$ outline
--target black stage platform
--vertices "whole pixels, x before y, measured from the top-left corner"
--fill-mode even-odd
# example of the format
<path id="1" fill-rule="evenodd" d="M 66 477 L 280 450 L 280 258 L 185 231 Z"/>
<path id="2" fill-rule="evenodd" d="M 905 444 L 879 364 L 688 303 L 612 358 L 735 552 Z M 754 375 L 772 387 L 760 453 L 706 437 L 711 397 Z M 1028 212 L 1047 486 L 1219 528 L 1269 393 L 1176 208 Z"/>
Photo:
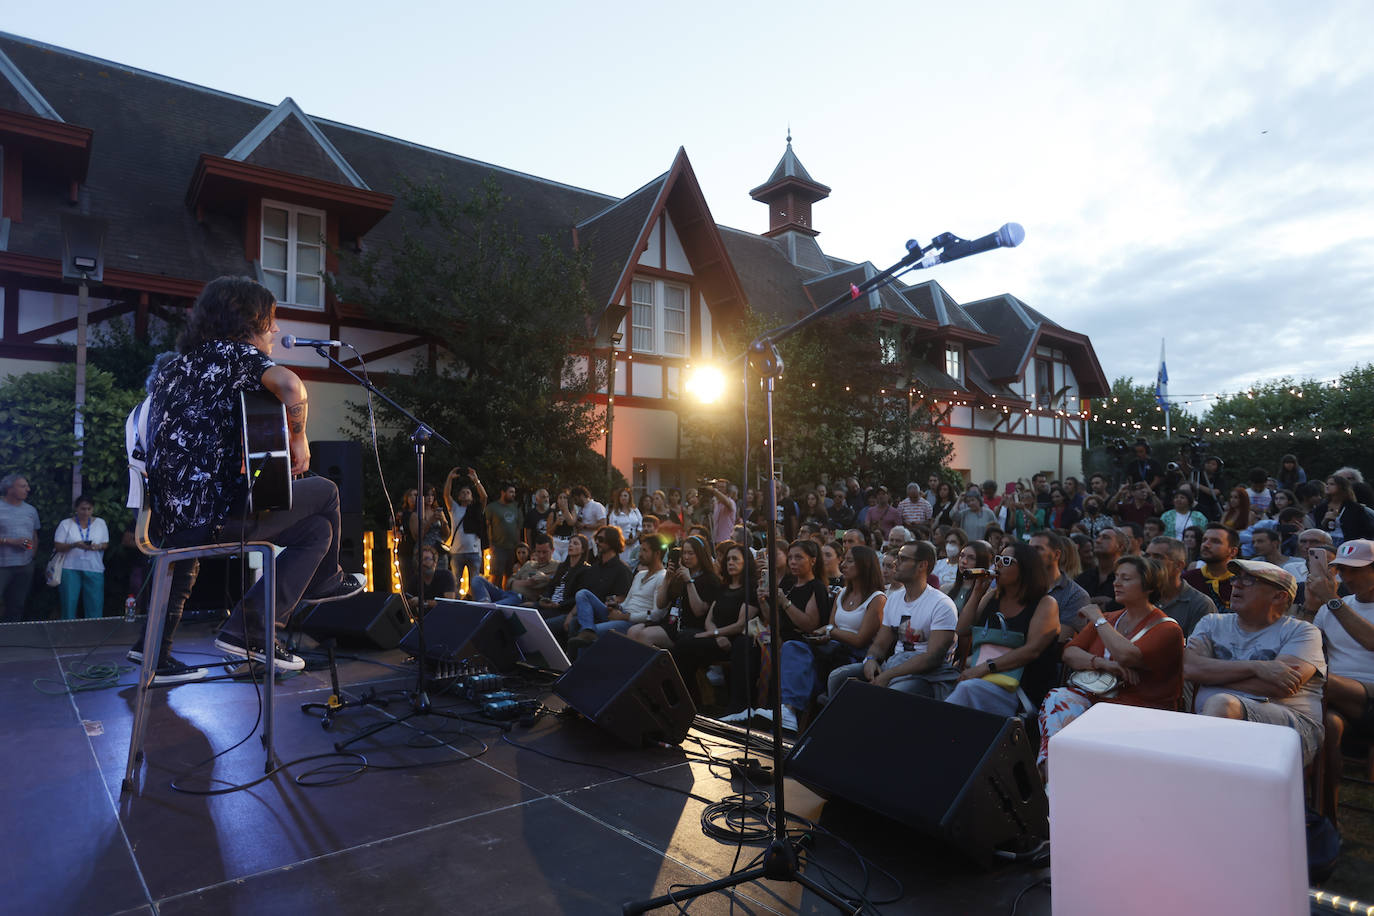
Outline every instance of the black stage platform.
<path id="1" fill-rule="evenodd" d="M 215 796 L 183 794 L 170 785 L 209 790 L 261 778 L 265 759 L 257 736 L 189 775 L 180 775 L 251 734 L 260 709 L 252 681 L 193 683 L 154 692 L 140 797 L 119 796 L 132 716 L 134 670 L 122 657 L 136 634 L 133 624 L 106 620 L 0 625 L 0 701 L 4 709 L 0 821 L 6 826 L 0 911 L 43 914 L 183 913 L 618 914 L 621 903 L 728 874 L 737 848 L 706 837 L 700 825 L 703 802 L 591 765 L 604 765 L 715 800 L 744 788 L 717 777 L 729 771 L 694 759 L 707 747 L 721 759 L 741 757 L 741 748 L 697 727 L 683 749 L 630 749 L 585 720 L 548 717 L 510 730 L 509 739 L 582 764 L 556 761 L 507 743 L 498 727 L 431 719 L 442 745 L 427 748 L 418 732 L 401 726 L 355 745 L 373 767 L 342 785 L 308 786 L 296 782 L 337 780 L 357 766 L 341 758 L 329 772 L 306 773 L 331 759 L 299 764 L 246 790 Z M 1049 874 L 1013 864 L 987 873 L 902 827 L 819 798 L 790 782 L 789 809 L 818 820 L 901 881 L 901 898 L 875 908 L 882 913 L 1008 914 L 1019 893 Z M 299 706 L 330 694 L 327 670 L 312 670 L 278 681 L 276 750 L 283 761 L 333 752 L 333 744 L 386 717 L 387 710 L 345 710 L 329 732 Z M 721 894 L 696 900 L 684 911 L 697 914 L 830 912 L 794 886 L 764 883 L 745 886 L 734 902 Z M 339 665 L 345 694 L 355 697 L 368 686 L 383 692 L 409 684 L 403 652 L 363 652 Z M 864 885 L 864 867 L 838 843 L 821 834 L 808 873 L 820 877 L 822 866 L 853 886 Z M 60 694 L 63 671 L 88 664 L 125 666 L 117 687 Z M 184 625 L 177 652 L 187 662 L 215 659 L 208 623 Z M 1043 883 L 1023 895 L 1017 914 L 1049 913 L 1049 893 Z M 899 893 L 891 881 L 870 867 L 868 896 L 880 900 Z M 436 692 L 434 704 L 469 710 L 467 702 Z M 762 847 L 743 847 L 741 866 Z"/>

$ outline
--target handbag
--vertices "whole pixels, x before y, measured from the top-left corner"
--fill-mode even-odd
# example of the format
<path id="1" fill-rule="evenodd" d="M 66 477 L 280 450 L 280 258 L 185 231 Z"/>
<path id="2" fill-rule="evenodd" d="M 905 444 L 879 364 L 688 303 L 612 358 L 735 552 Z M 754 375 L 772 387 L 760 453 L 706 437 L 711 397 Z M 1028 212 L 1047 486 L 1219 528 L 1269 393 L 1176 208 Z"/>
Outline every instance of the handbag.
<path id="1" fill-rule="evenodd" d="M 60 585 L 62 571 L 65 554 L 54 550 L 53 554 L 47 563 L 45 569 L 45 581 L 48 586 L 55 587 Z"/>
<path id="2" fill-rule="evenodd" d="M 971 630 L 972 643 L 970 663 L 974 666 L 987 663 L 1025 644 L 1025 635 L 1007 628 L 1006 620 L 1000 611 L 995 616 L 999 626 L 995 628 L 988 626 L 974 626 Z M 983 679 L 995 684 L 1009 691 L 1017 690 L 1025 667 L 1024 666 L 1006 671 L 999 671 L 985 675 Z"/>
<path id="3" fill-rule="evenodd" d="M 1094 699 L 1112 699 L 1120 693 L 1120 678 L 1109 672 L 1089 669 L 1074 671 L 1067 677 L 1067 684 Z M 1140 630 L 1130 640 L 1133 644 L 1168 617 L 1160 617 Z"/>

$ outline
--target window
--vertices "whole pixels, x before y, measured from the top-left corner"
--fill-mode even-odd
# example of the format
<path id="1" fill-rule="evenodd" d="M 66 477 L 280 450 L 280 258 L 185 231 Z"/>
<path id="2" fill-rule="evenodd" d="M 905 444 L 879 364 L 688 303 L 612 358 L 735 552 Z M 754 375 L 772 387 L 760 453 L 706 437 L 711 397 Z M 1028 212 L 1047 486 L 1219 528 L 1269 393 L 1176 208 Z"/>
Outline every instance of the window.
<path id="1" fill-rule="evenodd" d="M 963 385 L 964 379 L 962 368 L 962 353 L 961 346 L 957 344 L 948 344 L 945 348 L 945 373 Z"/>
<path id="2" fill-rule="evenodd" d="M 322 211 L 285 204 L 264 201 L 262 215 L 261 261 L 264 284 L 276 295 L 280 303 L 305 308 L 322 309 L 324 305 L 324 288 L 323 279 L 324 257 L 325 215 Z"/>
<path id="3" fill-rule="evenodd" d="M 634 352 L 675 356 L 688 356 L 688 313 L 689 291 L 688 287 L 660 280 L 635 279 L 631 285 L 631 347 Z"/>
<path id="4" fill-rule="evenodd" d="M 654 306 L 654 284 L 647 281 L 635 280 L 632 285 L 632 348 L 638 352 L 651 352 L 655 349 Z"/>
<path id="5" fill-rule="evenodd" d="M 1035 396 L 1038 406 L 1044 408 L 1050 407 L 1053 393 L 1053 365 L 1049 360 L 1037 358 L 1034 362 L 1035 366 Z"/>

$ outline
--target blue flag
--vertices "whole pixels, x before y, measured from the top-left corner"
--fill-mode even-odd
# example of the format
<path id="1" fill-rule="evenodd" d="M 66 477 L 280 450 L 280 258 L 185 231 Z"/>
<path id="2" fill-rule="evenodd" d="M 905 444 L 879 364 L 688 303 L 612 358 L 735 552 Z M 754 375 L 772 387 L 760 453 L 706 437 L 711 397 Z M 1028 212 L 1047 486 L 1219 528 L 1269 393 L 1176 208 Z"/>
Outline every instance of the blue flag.
<path id="1" fill-rule="evenodd" d="M 1166 364 L 1164 342 L 1162 338 L 1161 343 L 1161 355 L 1155 389 L 1155 398 L 1159 407 L 1164 410 L 1168 410 L 1170 406 L 1168 399 L 1168 376 Z"/>

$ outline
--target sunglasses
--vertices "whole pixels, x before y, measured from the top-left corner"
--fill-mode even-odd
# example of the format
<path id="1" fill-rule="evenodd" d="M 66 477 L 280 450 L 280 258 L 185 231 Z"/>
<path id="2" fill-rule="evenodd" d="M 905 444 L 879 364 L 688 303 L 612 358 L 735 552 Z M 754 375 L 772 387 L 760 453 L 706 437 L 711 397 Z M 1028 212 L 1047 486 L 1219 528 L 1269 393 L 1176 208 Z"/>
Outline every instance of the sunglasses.
<path id="1" fill-rule="evenodd" d="M 993 558 L 995 563 L 1003 567 L 1009 567 L 1015 564 L 1017 561 L 1014 556 L 998 555 Z"/>

